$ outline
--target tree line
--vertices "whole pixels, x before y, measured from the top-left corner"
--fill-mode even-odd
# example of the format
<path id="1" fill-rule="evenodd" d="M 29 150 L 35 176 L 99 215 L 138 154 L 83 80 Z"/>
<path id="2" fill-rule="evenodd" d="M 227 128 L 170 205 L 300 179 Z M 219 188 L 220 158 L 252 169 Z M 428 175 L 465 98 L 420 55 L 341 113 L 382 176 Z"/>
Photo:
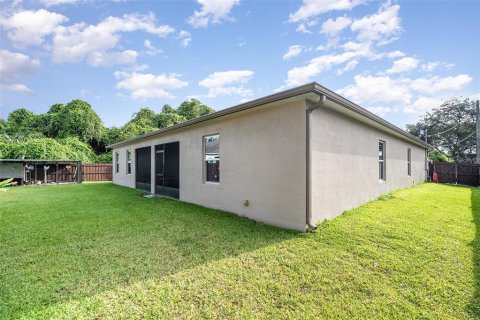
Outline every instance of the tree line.
<path id="1" fill-rule="evenodd" d="M 184 101 L 176 109 L 168 104 L 164 105 L 159 114 L 148 108 L 142 108 L 132 116 L 131 120 L 121 127 L 105 127 L 101 119 L 87 102 L 78 99 L 65 104 L 53 104 L 46 113 L 36 114 L 24 108 L 18 109 L 10 113 L 6 120 L 0 119 L 0 158 L 61 159 L 77 159 L 87 162 L 111 162 L 112 156 L 105 146 L 127 139 L 189 120 L 214 112 L 210 107 L 195 99 Z M 407 125 L 407 131 L 414 135 L 424 139 L 427 131 L 427 142 L 434 146 L 429 155 L 431 160 L 450 161 L 471 161 L 475 154 L 476 140 L 475 136 L 476 122 L 476 112 L 475 101 L 468 99 L 451 98 L 425 114 L 418 122 Z"/>
<path id="2" fill-rule="evenodd" d="M 214 112 L 214 110 L 196 99 L 184 101 L 176 109 L 168 104 L 164 105 L 159 114 L 148 108 L 142 108 L 132 116 L 131 120 L 121 127 L 105 127 L 101 119 L 88 102 L 77 99 L 65 104 L 53 104 L 46 113 L 36 114 L 24 108 L 11 111 L 6 120 L 0 118 L 0 159 L 18 159 L 23 157 L 30 159 L 72 159 L 95 163 L 112 162 L 112 154 L 105 148 L 111 144 L 143 134 L 173 125 Z"/>

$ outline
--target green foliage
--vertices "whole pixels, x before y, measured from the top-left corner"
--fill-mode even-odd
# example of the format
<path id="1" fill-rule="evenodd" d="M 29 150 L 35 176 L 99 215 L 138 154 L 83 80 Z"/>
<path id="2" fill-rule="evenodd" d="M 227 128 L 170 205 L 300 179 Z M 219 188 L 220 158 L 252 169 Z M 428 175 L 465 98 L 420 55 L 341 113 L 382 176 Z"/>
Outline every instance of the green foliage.
<path id="1" fill-rule="evenodd" d="M 80 160 L 84 162 L 95 162 L 96 156 L 88 144 L 85 143 L 76 138 L 70 137 L 63 139 L 58 139 L 46 138 L 22 140 L 6 144 L 1 148 L 6 151 L 2 154 L 2 158 L 19 159 L 23 157 L 29 159 L 58 159 L 65 160 L 69 159 L 74 160 Z"/>
<path id="2" fill-rule="evenodd" d="M 215 111 L 196 99 L 190 99 L 190 100 L 182 102 L 178 109 L 177 108 L 177 113 L 182 116 L 187 120 L 189 120 L 203 116 L 213 112 Z"/>
<path id="3" fill-rule="evenodd" d="M 48 113 L 49 121 L 49 128 L 48 133 L 49 137 L 61 138 L 72 137 L 76 137 L 85 143 L 95 139 L 100 140 L 103 134 L 104 127 L 100 118 L 87 102 L 77 99 L 78 100 L 73 100 L 64 106 L 59 104 L 52 106 Z"/>
<path id="4" fill-rule="evenodd" d="M 453 162 L 454 160 L 450 157 L 444 153 L 438 150 L 435 149 L 430 151 L 428 156 L 429 160 L 437 162 L 439 161 L 442 162 Z"/>
<path id="5" fill-rule="evenodd" d="M 3 188 L 9 186 L 9 185 L 13 180 L 13 178 L 11 178 L 1 181 L 0 182 L 0 188 Z"/>
<path id="6" fill-rule="evenodd" d="M 141 108 L 138 112 L 134 114 L 132 119 L 129 123 L 135 123 L 139 125 L 139 126 L 150 127 L 155 127 L 156 123 L 156 113 L 150 109 L 148 108 Z"/>
<path id="7" fill-rule="evenodd" d="M 427 138 L 428 142 L 447 154 L 455 160 L 462 160 L 475 153 L 475 132 L 476 114 L 474 101 L 467 98 L 462 100 L 457 98 L 451 98 L 429 112 L 427 112 L 423 119 L 414 124 L 407 125 L 407 131 L 416 136 L 420 136 L 420 131 L 424 129 L 428 130 Z"/>
<path id="8" fill-rule="evenodd" d="M 168 113 L 161 112 L 163 113 L 158 114 L 156 118 L 157 127 L 159 128 L 163 128 L 171 126 L 185 121 L 186 119 L 182 116 L 176 113 L 172 112 L 166 112 Z"/>
<path id="9" fill-rule="evenodd" d="M 167 104 L 165 104 L 162 109 L 161 113 L 176 113 L 176 111 L 171 105 Z"/>
<path id="10" fill-rule="evenodd" d="M 95 162 L 98 163 L 112 163 L 112 152 L 104 152 L 106 153 L 99 154 Z"/>
<path id="11" fill-rule="evenodd" d="M 122 141 L 128 139 L 130 139 L 143 134 L 157 130 L 158 130 L 158 128 L 153 126 L 146 125 L 143 123 L 129 122 L 124 126 L 120 129 L 120 133 L 118 137 L 119 140 L 115 142 Z"/>
<path id="12" fill-rule="evenodd" d="M 67 159 L 97 162 L 111 162 L 111 153 L 107 150 L 106 146 L 169 126 L 213 112 L 214 110 L 194 99 L 183 102 L 177 110 L 165 103 L 161 113 L 157 114 L 149 108 L 142 108 L 132 116 L 131 120 L 121 127 L 105 128 L 100 118 L 87 102 L 77 99 L 65 104 L 55 104 L 51 106 L 47 113 L 38 115 L 24 108 L 13 111 L 6 120 L 0 119 L 0 158 L 18 158 L 24 156 L 29 158 L 44 159 Z"/>

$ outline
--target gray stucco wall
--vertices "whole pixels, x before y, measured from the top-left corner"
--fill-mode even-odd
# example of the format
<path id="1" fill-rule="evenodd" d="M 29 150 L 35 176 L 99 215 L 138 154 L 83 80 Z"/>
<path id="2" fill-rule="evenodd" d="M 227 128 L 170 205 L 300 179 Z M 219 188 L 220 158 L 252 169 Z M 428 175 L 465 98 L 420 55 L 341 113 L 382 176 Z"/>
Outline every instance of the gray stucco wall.
<path id="1" fill-rule="evenodd" d="M 406 140 L 375 128 L 327 107 L 323 107 L 313 111 L 311 115 L 311 198 L 312 222 L 317 223 L 334 217 L 347 210 L 358 206 L 377 197 L 382 194 L 396 189 L 408 187 L 425 180 L 425 149 Z M 379 140 L 386 141 L 386 181 L 379 181 L 378 146 Z M 411 148 L 412 168 L 410 177 L 407 170 L 407 148 Z"/>
<path id="2" fill-rule="evenodd" d="M 112 153 L 119 152 L 120 160 L 120 173 L 113 173 L 113 183 L 135 188 L 135 149 L 146 146 L 151 146 L 153 151 L 156 144 L 180 141 L 180 200 L 232 212 L 255 220 L 282 227 L 305 231 L 306 155 L 306 142 L 305 99 L 297 100 L 261 107 L 180 129 L 114 149 Z M 220 184 L 203 183 L 203 136 L 220 133 Z M 132 175 L 126 175 L 126 150 L 132 150 Z M 250 206 L 243 206 L 244 200 L 249 200 Z M 152 152 L 152 173 L 154 173 L 154 160 Z"/>

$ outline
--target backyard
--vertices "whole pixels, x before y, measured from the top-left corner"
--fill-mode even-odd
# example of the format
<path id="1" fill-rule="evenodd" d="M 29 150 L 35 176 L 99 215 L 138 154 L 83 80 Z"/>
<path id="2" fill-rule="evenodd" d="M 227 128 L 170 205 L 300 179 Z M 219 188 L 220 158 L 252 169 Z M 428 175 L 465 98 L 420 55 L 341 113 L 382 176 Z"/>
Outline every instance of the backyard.
<path id="1" fill-rule="evenodd" d="M 465 319 L 480 318 L 480 189 L 458 186 L 425 184 L 392 193 L 332 220 L 321 224 L 315 233 L 299 233 L 271 227 L 230 214 L 164 198 L 144 199 L 141 192 L 107 183 L 92 183 L 49 186 L 15 187 L 0 195 L 0 318 L 42 319 L 47 318 L 259 318 L 285 319 L 292 318 L 422 318 L 431 319 L 448 318 Z"/>

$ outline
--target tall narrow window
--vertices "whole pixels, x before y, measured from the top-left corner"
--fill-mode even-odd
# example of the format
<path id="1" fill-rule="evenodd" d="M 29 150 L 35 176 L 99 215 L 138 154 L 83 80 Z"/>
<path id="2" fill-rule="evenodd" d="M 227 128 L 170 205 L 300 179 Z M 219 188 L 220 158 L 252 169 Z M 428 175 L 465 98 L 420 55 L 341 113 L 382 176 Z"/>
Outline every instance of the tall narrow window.
<path id="1" fill-rule="evenodd" d="M 385 167 L 386 169 L 385 162 L 385 141 L 379 141 L 379 179 L 384 181 L 386 180 L 386 176 Z"/>
<path id="2" fill-rule="evenodd" d="M 115 172 L 118 173 L 119 173 L 119 154 L 117 151 L 115 154 Z"/>
<path id="3" fill-rule="evenodd" d="M 131 174 L 131 151 L 129 150 L 126 151 L 127 167 L 127 174 Z"/>
<path id="4" fill-rule="evenodd" d="M 411 176 L 411 150 L 409 147 L 407 150 L 407 171 L 409 176 Z"/>
<path id="5" fill-rule="evenodd" d="M 205 182 L 219 182 L 220 161 L 219 144 L 219 136 L 217 133 L 216 135 L 204 136 L 204 176 Z"/>

